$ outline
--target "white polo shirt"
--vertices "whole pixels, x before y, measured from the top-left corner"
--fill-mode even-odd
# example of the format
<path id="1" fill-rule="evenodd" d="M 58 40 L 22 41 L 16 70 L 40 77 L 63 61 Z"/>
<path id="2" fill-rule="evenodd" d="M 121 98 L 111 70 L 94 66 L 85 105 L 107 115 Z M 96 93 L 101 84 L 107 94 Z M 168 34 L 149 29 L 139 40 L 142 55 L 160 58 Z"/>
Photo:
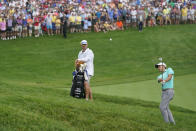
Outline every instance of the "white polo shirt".
<path id="1" fill-rule="evenodd" d="M 131 11 L 132 18 L 136 18 L 137 12 L 138 11 L 135 10 Z"/>
<path id="2" fill-rule="evenodd" d="M 86 69 L 88 74 L 88 75 L 93 76 L 94 76 L 94 63 L 93 65 L 94 58 L 94 54 L 92 50 L 88 48 L 83 52 L 82 50 L 81 50 L 78 55 L 78 60 L 84 61 L 87 65 Z"/>

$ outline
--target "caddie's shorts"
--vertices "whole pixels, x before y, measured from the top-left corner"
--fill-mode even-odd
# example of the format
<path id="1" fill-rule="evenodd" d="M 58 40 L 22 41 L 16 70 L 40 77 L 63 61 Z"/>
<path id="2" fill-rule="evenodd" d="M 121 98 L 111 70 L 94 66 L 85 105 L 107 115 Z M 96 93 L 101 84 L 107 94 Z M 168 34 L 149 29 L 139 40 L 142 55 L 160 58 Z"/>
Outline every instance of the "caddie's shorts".
<path id="1" fill-rule="evenodd" d="M 90 85 L 90 80 L 92 76 L 87 74 L 86 70 L 84 73 L 84 77 L 85 81 L 87 81 Z"/>

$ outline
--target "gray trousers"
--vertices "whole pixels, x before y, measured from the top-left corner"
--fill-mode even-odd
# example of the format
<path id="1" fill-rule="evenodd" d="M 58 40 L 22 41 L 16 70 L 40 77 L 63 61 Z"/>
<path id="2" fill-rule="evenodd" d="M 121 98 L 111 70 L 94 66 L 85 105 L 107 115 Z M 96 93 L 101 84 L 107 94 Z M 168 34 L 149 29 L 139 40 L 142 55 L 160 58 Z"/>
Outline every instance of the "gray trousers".
<path id="1" fill-rule="evenodd" d="M 171 122 L 174 124 L 175 124 L 175 122 L 172 114 L 169 108 L 169 103 L 173 98 L 174 94 L 174 90 L 172 89 L 167 89 L 169 90 L 162 91 L 162 100 L 160 104 L 160 110 L 164 119 L 164 121 L 168 123 Z"/>

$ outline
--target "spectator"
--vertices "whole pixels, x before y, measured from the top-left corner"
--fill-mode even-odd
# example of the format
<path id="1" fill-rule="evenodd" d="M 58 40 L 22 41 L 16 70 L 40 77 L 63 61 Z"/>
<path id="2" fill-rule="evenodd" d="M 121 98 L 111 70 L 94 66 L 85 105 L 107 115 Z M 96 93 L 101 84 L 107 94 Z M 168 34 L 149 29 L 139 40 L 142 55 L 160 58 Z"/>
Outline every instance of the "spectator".
<path id="1" fill-rule="evenodd" d="M 171 16 L 171 23 L 174 24 L 175 24 L 175 9 L 172 9 L 170 16 L 171 14 L 170 18 Z"/>
<path id="2" fill-rule="evenodd" d="M 56 22 L 55 20 L 56 30 L 56 34 L 59 35 L 60 35 L 60 23 L 61 25 L 60 17 L 57 17 Z"/>
<path id="3" fill-rule="evenodd" d="M 185 25 L 187 22 L 187 15 L 188 9 L 184 6 L 182 10 L 181 9 L 182 16 L 182 20 Z"/>
<path id="4" fill-rule="evenodd" d="M 109 25 L 107 21 L 104 23 L 105 32 L 103 33 L 107 33 L 106 32 L 111 30 L 111 26 Z"/>
<path id="5" fill-rule="evenodd" d="M 27 37 L 27 20 L 24 16 L 22 22 L 23 30 L 22 35 L 23 37 Z"/>
<path id="6" fill-rule="evenodd" d="M 99 10 L 97 10 L 96 15 L 97 18 L 99 23 L 100 23 L 100 19 L 102 14 Z"/>
<path id="7" fill-rule="evenodd" d="M 64 21 L 63 26 L 63 34 L 64 38 L 67 38 L 67 20 L 65 18 L 64 20 L 63 23 Z"/>
<path id="8" fill-rule="evenodd" d="M 140 8 L 138 12 L 138 23 L 139 31 L 140 33 L 143 29 L 143 21 L 144 15 L 144 11 Z"/>
<path id="9" fill-rule="evenodd" d="M 34 35 L 35 37 L 39 37 L 39 25 L 40 23 L 39 18 L 40 17 L 36 16 L 34 18 Z"/>
<path id="10" fill-rule="evenodd" d="M 70 32 L 73 33 L 75 32 L 75 28 L 76 22 L 75 12 L 73 12 L 69 18 L 70 28 Z"/>
<path id="11" fill-rule="evenodd" d="M 192 9 L 190 6 L 190 18 L 191 16 L 190 20 L 191 22 L 189 23 L 194 24 L 195 22 L 195 10 L 192 6 Z"/>
<path id="12" fill-rule="evenodd" d="M 125 19 L 125 28 L 126 28 L 130 27 L 131 23 L 131 17 L 130 13 L 127 13 Z"/>
<path id="13" fill-rule="evenodd" d="M 135 27 L 136 27 L 136 21 L 137 23 L 136 15 L 137 17 L 137 12 L 134 7 L 131 9 L 132 22 L 132 26 Z"/>
<path id="14" fill-rule="evenodd" d="M 0 23 L 1 34 L 1 38 L 2 40 L 6 40 L 6 22 L 5 18 L 2 18 L 2 19 Z"/>
<path id="15" fill-rule="evenodd" d="M 96 24 L 94 26 L 94 32 L 100 32 L 99 25 L 99 23 L 97 21 Z"/>
<path id="16" fill-rule="evenodd" d="M 22 19 L 20 15 L 17 19 L 17 31 L 18 35 L 17 35 L 20 39 L 22 35 Z"/>
<path id="17" fill-rule="evenodd" d="M 162 26 L 163 24 L 163 14 L 161 10 L 159 10 L 158 14 L 157 21 L 159 21 L 159 25 Z"/>
<path id="18" fill-rule="evenodd" d="M 49 36 L 52 35 L 53 35 L 52 30 L 52 18 L 50 14 L 49 13 L 45 20 L 47 28 L 47 32 Z"/>
<path id="19" fill-rule="evenodd" d="M 49 35 L 58 34 L 63 34 L 63 30 L 64 20 L 65 16 L 68 20 L 67 25 L 71 33 L 85 31 L 83 32 L 88 32 L 92 30 L 96 32 L 109 30 L 115 30 L 120 28 L 116 24 L 119 19 L 127 29 L 131 24 L 133 28 L 134 27 L 141 22 L 140 20 L 140 16 L 141 11 L 140 7 L 144 8 L 143 22 L 143 27 L 145 28 L 147 23 L 150 26 L 154 26 L 158 24 L 161 26 L 164 24 L 180 24 L 181 20 L 185 25 L 187 22 L 191 24 L 196 23 L 196 17 L 195 6 L 191 5 L 191 0 L 187 0 L 183 3 L 179 1 L 175 3 L 171 1 L 166 0 L 158 1 L 140 1 L 118 0 L 101 0 L 97 1 L 93 0 L 74 0 L 64 1 L 54 0 L 56 1 L 48 0 L 41 0 L 43 1 L 35 0 L 30 1 L 26 0 L 12 0 L 1 3 L 0 10 L 1 13 L 0 18 L 0 22 L 2 22 L 2 18 L 7 14 L 9 18 L 5 18 L 8 32 L 6 34 L 7 39 L 15 39 L 22 36 L 25 37 L 28 35 L 37 37 L 45 32 Z M 105 29 L 104 24 L 108 23 L 110 28 Z M 59 27 L 59 18 L 60 20 L 60 30 Z M 12 32 L 10 30 L 12 24 Z"/>
<path id="20" fill-rule="evenodd" d="M 176 15 L 176 20 L 175 24 L 180 24 L 181 12 L 179 8 L 176 8 L 175 17 Z"/>
<path id="21" fill-rule="evenodd" d="M 30 15 L 27 20 L 28 28 L 28 33 L 30 37 L 32 36 L 33 24 L 33 20 Z"/>
<path id="22" fill-rule="evenodd" d="M 90 15 L 88 18 L 88 30 L 90 33 L 92 26 L 92 20 Z"/>
<path id="23" fill-rule="evenodd" d="M 12 31 L 13 27 L 13 20 L 11 16 L 9 16 L 9 18 L 7 20 L 7 38 L 8 40 L 11 39 L 9 40 L 13 39 L 13 29 Z"/>
<path id="24" fill-rule="evenodd" d="M 86 17 L 84 21 L 84 25 L 83 28 L 84 32 L 88 32 L 88 18 Z"/>
<path id="25" fill-rule="evenodd" d="M 108 16 L 111 23 L 115 22 L 114 21 L 113 17 L 114 19 L 114 10 L 110 8 L 109 8 L 107 12 L 108 12 Z"/>
<path id="26" fill-rule="evenodd" d="M 52 35 L 55 34 L 56 34 L 56 19 L 57 19 L 54 11 L 51 16 L 52 18 Z"/>
<path id="27" fill-rule="evenodd" d="M 118 31 L 119 30 L 124 30 L 122 21 L 118 20 L 116 23 Z"/>
<path id="28" fill-rule="evenodd" d="M 81 27 L 82 18 L 79 13 L 76 17 L 76 32 L 81 32 L 81 31 L 82 25 Z"/>
<path id="29" fill-rule="evenodd" d="M 16 39 L 17 33 L 17 22 L 15 18 L 13 17 L 15 16 L 12 16 L 12 20 L 13 20 L 12 24 L 13 28 L 12 26 L 13 35 L 13 39 Z"/>

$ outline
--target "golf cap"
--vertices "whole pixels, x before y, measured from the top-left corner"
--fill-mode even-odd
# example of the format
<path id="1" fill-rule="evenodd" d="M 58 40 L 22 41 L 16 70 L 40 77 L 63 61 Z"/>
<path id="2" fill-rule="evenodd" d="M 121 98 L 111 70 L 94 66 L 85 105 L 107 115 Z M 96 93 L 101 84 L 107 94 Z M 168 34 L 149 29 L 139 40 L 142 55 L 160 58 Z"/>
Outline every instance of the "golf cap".
<path id="1" fill-rule="evenodd" d="M 80 43 L 83 45 L 87 45 L 87 41 L 86 40 L 82 40 Z"/>
<path id="2" fill-rule="evenodd" d="M 165 66 L 166 69 L 166 64 L 163 62 L 159 62 L 161 63 L 155 64 L 155 68 L 159 68 L 157 67 L 161 65 Z"/>

